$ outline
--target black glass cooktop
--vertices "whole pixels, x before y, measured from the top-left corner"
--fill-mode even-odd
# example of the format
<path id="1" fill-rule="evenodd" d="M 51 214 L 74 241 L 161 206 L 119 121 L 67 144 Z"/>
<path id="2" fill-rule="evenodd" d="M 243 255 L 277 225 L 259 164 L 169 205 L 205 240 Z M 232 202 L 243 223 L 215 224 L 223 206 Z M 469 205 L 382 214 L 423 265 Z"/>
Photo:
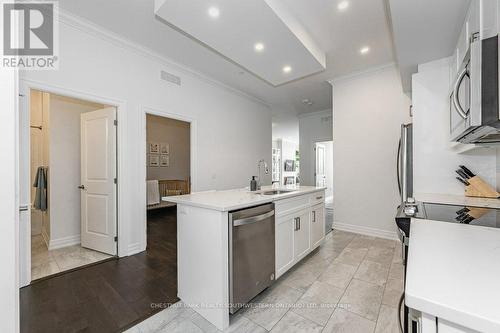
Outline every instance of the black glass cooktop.
<path id="1" fill-rule="evenodd" d="M 497 209 L 465 206 L 445 205 L 441 204 L 423 203 L 425 219 L 474 225 L 500 228 L 500 210 Z"/>
<path id="2" fill-rule="evenodd" d="M 410 224 L 411 218 L 416 218 L 440 221 L 454 223 L 459 223 L 474 226 L 483 226 L 487 227 L 500 228 L 500 209 L 476 207 L 467 206 L 451 205 L 418 202 L 413 207 L 414 210 L 412 215 L 412 209 L 406 209 L 402 206 L 399 207 L 396 218 L 396 222 L 400 230 L 408 237 L 410 232 Z"/>

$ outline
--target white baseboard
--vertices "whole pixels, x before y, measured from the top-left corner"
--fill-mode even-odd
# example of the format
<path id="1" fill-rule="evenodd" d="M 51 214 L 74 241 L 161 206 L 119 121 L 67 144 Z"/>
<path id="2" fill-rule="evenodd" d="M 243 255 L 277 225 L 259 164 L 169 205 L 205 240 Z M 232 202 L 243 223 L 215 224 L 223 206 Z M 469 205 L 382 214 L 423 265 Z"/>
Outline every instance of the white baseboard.
<path id="1" fill-rule="evenodd" d="M 128 249 L 128 254 L 129 256 L 132 255 L 145 251 L 145 249 L 140 242 L 135 243 L 129 244 Z"/>
<path id="2" fill-rule="evenodd" d="M 69 246 L 76 245 L 80 244 L 81 240 L 81 239 L 80 235 L 73 235 L 75 236 L 70 236 L 62 238 L 51 240 L 50 239 L 48 249 L 51 250 L 57 249 Z"/>
<path id="3" fill-rule="evenodd" d="M 350 224 L 341 223 L 337 222 L 333 222 L 333 229 L 350 232 L 370 236 L 382 238 L 394 240 L 399 240 L 397 233 L 394 231 L 387 231 L 369 227 Z"/>

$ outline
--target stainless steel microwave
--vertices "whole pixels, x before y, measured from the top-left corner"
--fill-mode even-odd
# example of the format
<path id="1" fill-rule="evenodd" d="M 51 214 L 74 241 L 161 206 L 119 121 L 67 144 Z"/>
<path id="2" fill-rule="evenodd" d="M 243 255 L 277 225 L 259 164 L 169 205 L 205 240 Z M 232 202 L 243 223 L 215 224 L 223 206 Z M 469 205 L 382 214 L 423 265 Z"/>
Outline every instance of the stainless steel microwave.
<path id="1" fill-rule="evenodd" d="M 495 36 L 487 39 L 472 41 L 469 49 L 454 81 L 450 98 L 450 128 L 452 141 L 481 144 L 494 143 L 500 143 L 500 119 L 499 96 L 499 55 L 498 51 L 499 37 Z"/>

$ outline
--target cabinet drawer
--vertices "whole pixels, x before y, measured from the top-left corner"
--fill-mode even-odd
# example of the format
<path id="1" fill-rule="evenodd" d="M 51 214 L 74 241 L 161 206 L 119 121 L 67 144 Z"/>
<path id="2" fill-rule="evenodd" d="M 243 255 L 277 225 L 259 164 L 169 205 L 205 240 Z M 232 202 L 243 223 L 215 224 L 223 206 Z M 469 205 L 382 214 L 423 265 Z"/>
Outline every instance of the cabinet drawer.
<path id="1" fill-rule="evenodd" d="M 286 215 L 298 210 L 306 208 L 310 205 L 310 198 L 306 194 L 301 196 L 295 197 L 293 198 L 275 201 L 275 208 L 276 216 L 281 216 Z"/>
<path id="2" fill-rule="evenodd" d="M 311 195 L 310 195 L 309 203 L 312 207 L 312 205 L 316 205 L 324 202 L 325 200 L 325 192 L 323 191 L 318 191 L 320 192 L 316 192 Z"/>

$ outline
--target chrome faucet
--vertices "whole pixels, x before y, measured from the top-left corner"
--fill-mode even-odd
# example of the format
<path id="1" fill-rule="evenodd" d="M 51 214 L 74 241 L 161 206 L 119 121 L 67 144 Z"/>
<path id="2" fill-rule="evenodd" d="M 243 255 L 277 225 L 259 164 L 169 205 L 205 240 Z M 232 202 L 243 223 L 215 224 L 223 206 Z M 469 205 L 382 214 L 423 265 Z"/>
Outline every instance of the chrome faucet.
<path id="1" fill-rule="evenodd" d="M 260 159 L 258 163 L 258 173 L 257 186 L 257 190 L 260 190 L 261 188 L 262 183 L 261 170 L 261 165 L 265 166 L 264 167 L 265 172 L 266 176 L 269 172 L 269 169 L 267 164 L 264 159 Z"/>

